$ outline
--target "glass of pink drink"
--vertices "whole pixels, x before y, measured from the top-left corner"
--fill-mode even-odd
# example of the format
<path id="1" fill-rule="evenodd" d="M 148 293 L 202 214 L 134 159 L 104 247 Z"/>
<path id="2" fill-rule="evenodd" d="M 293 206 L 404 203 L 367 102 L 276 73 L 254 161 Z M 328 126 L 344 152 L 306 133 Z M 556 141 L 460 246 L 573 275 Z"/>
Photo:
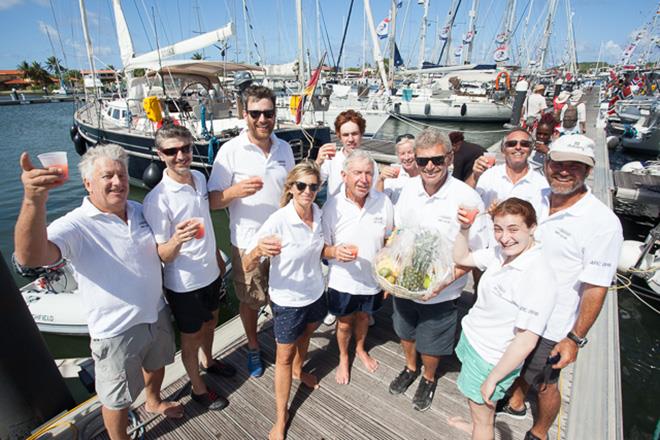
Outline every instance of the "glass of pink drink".
<path id="1" fill-rule="evenodd" d="M 394 164 L 390 166 L 394 169 L 395 174 L 395 178 L 396 176 L 398 179 L 401 169 L 401 165 L 399 164 Z"/>
<path id="2" fill-rule="evenodd" d="M 345 246 L 351 253 L 353 258 L 356 259 L 358 255 L 359 247 L 356 245 L 350 244 L 346 244 Z"/>
<path id="3" fill-rule="evenodd" d="M 64 151 L 57 151 L 55 152 L 42 153 L 37 156 L 41 163 L 44 168 L 58 168 L 62 170 L 62 176 L 59 180 L 60 183 L 64 182 L 68 179 L 69 175 L 67 153 Z"/>
<path id="4" fill-rule="evenodd" d="M 496 162 L 496 154 L 494 153 L 490 153 L 486 152 L 488 153 L 484 153 L 484 157 L 485 157 L 487 161 L 487 165 L 489 168 L 494 166 Z"/>
<path id="5" fill-rule="evenodd" d="M 194 217 L 190 219 L 198 225 L 198 229 L 194 237 L 196 239 L 202 239 L 205 235 L 205 227 L 203 218 L 199 217 Z"/>
<path id="6" fill-rule="evenodd" d="M 469 221 L 469 225 L 473 224 L 479 212 L 479 211 L 478 207 L 471 205 L 462 205 L 461 204 L 460 209 L 464 211 L 465 218 L 466 217 Z"/>

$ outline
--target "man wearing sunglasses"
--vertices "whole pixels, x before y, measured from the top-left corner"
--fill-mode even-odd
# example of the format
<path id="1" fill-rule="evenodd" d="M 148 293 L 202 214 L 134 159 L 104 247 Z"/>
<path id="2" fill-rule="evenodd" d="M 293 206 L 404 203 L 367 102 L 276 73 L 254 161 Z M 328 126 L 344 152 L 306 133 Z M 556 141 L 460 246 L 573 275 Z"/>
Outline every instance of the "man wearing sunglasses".
<path id="1" fill-rule="evenodd" d="M 443 289 L 436 292 L 423 300 L 412 300 L 395 297 L 393 322 L 395 331 L 400 338 L 406 362 L 405 367 L 391 383 L 388 390 L 393 394 L 403 394 L 420 374 L 417 364 L 417 353 L 420 353 L 424 368 L 423 374 L 413 399 L 413 407 L 419 411 L 425 411 L 431 406 L 436 386 L 436 371 L 442 357 L 452 355 L 457 319 L 456 301 L 467 282 L 466 270 L 457 267 L 454 272 L 454 280 Z M 434 129 L 426 129 L 416 138 L 414 149 L 420 176 L 409 179 L 403 188 L 395 208 L 395 228 L 426 228 L 437 231 L 445 236 L 451 249 L 461 227 L 457 217 L 459 206 L 475 206 L 480 212 L 484 211 L 483 203 L 475 190 L 447 173 L 453 158 L 451 144 L 442 133 Z M 473 250 L 487 247 L 491 233 L 484 215 L 477 216 L 470 230 L 469 245 Z"/>
<path id="2" fill-rule="evenodd" d="M 490 166 L 485 156 L 479 157 L 474 163 L 472 175 L 466 182 L 470 186 L 474 187 L 481 197 L 487 209 L 490 209 L 493 205 L 511 197 L 515 197 L 530 202 L 539 215 L 543 190 L 549 186 L 542 174 L 531 167 L 528 162 L 534 147 L 534 140 L 531 134 L 522 128 L 516 128 L 509 132 L 503 139 L 501 143 L 501 149 L 506 163 Z"/>
<path id="3" fill-rule="evenodd" d="M 348 384 L 350 377 L 350 365 L 349 344 L 352 336 L 355 336 L 356 354 L 368 372 L 374 373 L 378 367 L 378 362 L 368 354 L 365 348 L 370 316 L 380 309 L 383 299 L 383 293 L 372 275 L 372 263 L 377 253 L 383 246 L 393 227 L 393 208 L 389 199 L 385 194 L 371 189 L 375 165 L 371 156 L 368 152 L 358 149 L 349 154 L 343 164 L 342 177 L 344 183 L 337 194 L 324 204 L 322 221 L 326 247 L 324 255 L 329 260 L 328 288 L 327 293 L 328 311 L 337 318 L 336 334 L 340 358 L 335 377 L 337 384 Z"/>
<path id="4" fill-rule="evenodd" d="M 242 261 L 247 247 L 252 237 L 268 217 L 279 208 L 279 202 L 287 175 L 295 164 L 292 150 L 288 143 L 273 135 L 276 114 L 275 97 L 271 89 L 263 86 L 249 86 L 244 93 L 247 128 L 238 136 L 221 146 L 214 163 L 208 184 L 211 209 L 222 209 L 228 206 L 232 254 L 233 277 L 236 295 L 240 302 L 239 313 L 247 336 L 248 352 L 248 370 L 251 377 L 259 377 L 264 373 L 257 336 L 257 321 L 259 309 L 268 303 L 268 260 L 264 261 L 251 271 L 244 273 Z"/>
<path id="5" fill-rule="evenodd" d="M 228 400 L 213 390 L 209 390 L 200 374 L 200 367 L 210 374 L 228 377 L 235 375 L 235 369 L 230 365 L 213 359 L 211 350 L 215 327 L 217 323 L 222 276 L 216 257 L 216 242 L 210 214 L 206 180 L 203 174 L 191 168 L 193 153 L 193 137 L 190 131 L 183 126 L 165 123 L 155 134 L 156 150 L 160 158 L 166 165 L 162 179 L 144 198 L 144 215 L 154 234 L 157 244 L 157 251 L 164 264 L 164 282 L 165 292 L 181 336 L 182 361 L 192 384 L 191 399 L 209 410 L 220 410 L 227 406 Z"/>

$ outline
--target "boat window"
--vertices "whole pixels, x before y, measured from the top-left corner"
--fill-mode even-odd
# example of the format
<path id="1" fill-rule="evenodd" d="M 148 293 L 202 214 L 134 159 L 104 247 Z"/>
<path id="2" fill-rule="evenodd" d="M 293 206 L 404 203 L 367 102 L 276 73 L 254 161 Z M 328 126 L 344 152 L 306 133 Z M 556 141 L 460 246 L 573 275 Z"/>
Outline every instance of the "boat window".
<path id="1" fill-rule="evenodd" d="M 119 119 L 119 111 L 118 109 L 114 109 L 113 111 L 112 118 L 115 119 Z"/>

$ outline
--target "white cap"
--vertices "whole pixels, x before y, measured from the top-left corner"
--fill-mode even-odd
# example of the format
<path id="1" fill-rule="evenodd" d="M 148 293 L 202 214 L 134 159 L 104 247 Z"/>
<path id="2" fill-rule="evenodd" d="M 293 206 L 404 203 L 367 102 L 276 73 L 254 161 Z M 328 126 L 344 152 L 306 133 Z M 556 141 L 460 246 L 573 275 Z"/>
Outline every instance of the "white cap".
<path id="1" fill-rule="evenodd" d="M 566 135 L 562 136 L 550 144 L 550 150 L 548 155 L 554 162 L 569 161 L 581 162 L 591 167 L 595 166 L 595 157 L 594 152 L 595 144 L 593 140 L 581 134 L 576 134 L 572 135 Z"/>

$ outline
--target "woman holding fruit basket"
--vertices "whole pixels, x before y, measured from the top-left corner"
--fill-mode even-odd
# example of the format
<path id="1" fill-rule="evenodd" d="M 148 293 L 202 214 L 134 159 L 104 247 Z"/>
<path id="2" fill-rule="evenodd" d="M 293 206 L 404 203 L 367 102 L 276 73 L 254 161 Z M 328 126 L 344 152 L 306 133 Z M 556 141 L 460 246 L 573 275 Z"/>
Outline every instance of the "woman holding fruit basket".
<path id="1" fill-rule="evenodd" d="M 321 267 L 321 253 L 324 247 L 321 219 L 321 210 L 313 203 L 321 182 L 319 169 L 313 162 L 305 161 L 295 166 L 287 176 L 280 204 L 281 208 L 271 215 L 261 227 L 250 244 L 244 264 L 245 271 L 254 268 L 262 258 L 270 258 L 269 281 L 269 294 L 272 308 L 276 343 L 275 394 L 277 419 L 269 435 L 270 439 L 283 439 L 288 416 L 288 402 L 293 378 L 299 380 L 305 385 L 313 389 L 318 388 L 317 378 L 313 375 L 302 371 L 311 336 L 327 312 L 324 296 L 324 282 Z"/>
<path id="2" fill-rule="evenodd" d="M 552 272 L 547 269 L 547 258 L 541 245 L 534 242 L 533 235 L 537 222 L 534 207 L 528 202 L 514 197 L 506 200 L 495 207 L 491 214 L 497 246 L 470 252 L 467 238 L 471 223 L 465 209 L 459 209 L 458 218 L 461 224 L 461 230 L 455 242 L 454 260 L 457 265 L 485 270 L 478 287 L 477 302 L 462 321 L 462 333 L 455 351 L 463 366 L 457 381 L 458 388 L 468 399 L 472 420 L 470 424 L 459 417 L 449 417 L 449 425 L 471 433 L 473 439 L 494 439 L 494 425 L 495 402 L 503 397 L 506 391 L 520 373 L 523 362 L 536 345 L 539 337 L 543 332 L 555 304 L 556 290 L 556 281 Z"/>

